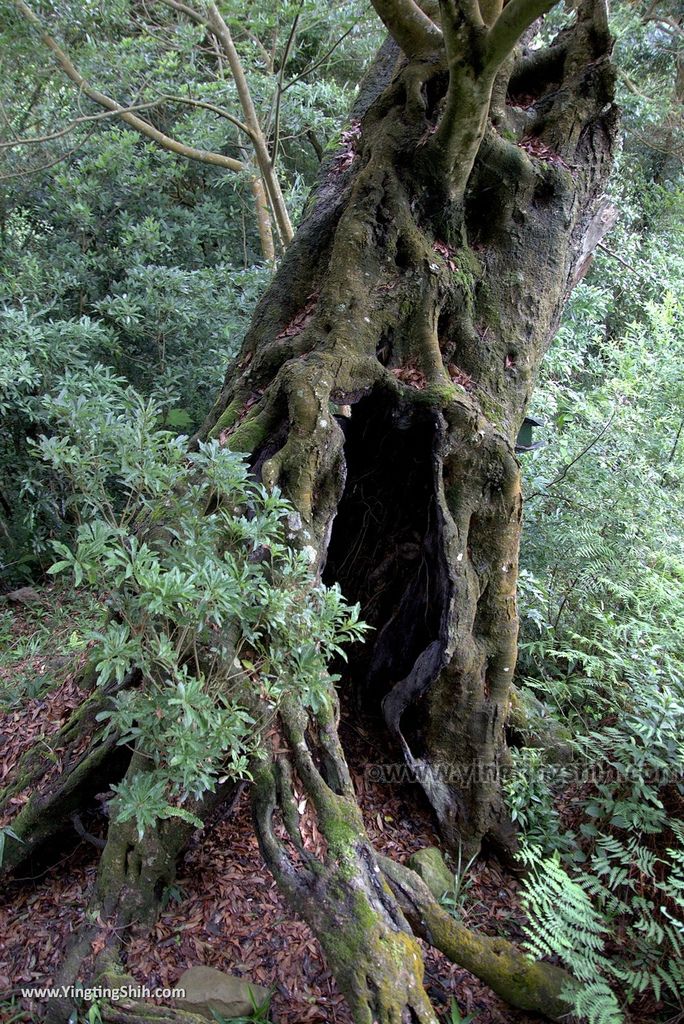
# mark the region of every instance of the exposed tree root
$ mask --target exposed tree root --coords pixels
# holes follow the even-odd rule
[[[267,486],[279,485],[298,510],[296,538],[317,568],[324,565],[349,470],[340,407],[357,417],[362,400],[386,408],[390,429],[409,429],[429,470],[420,477],[421,531],[418,545],[434,570],[423,594],[415,571],[409,598],[396,587],[376,625],[373,697],[408,765],[416,771],[448,839],[478,845],[484,837],[509,847],[511,836],[499,786],[499,769],[506,759],[505,725],[516,654],[517,617],[515,596],[522,495],[513,445],[544,353],[550,343],[611,162],[615,124],[604,0],[580,0],[575,23],[563,33],[561,59],[555,54],[543,74],[558,79],[531,119],[508,115],[504,58],[538,6],[510,1],[491,33],[473,64],[452,58],[460,44],[475,58],[462,33],[477,5],[440,4],[446,41],[433,51],[385,49],[362,94],[351,151],[327,164],[318,195],[273,284],[261,301],[241,354],[201,434],[252,454],[254,469]],[[331,687],[329,706],[310,711],[287,701],[280,710],[281,735],[254,769],[254,816],[262,852],[280,887],[317,936],[357,1024],[435,1024],[436,1017],[425,992],[420,944],[410,928],[487,982],[514,1005],[556,1016],[568,1011],[561,994],[567,976],[546,965],[532,963],[508,943],[476,936],[443,912],[412,872],[378,858],[368,840],[337,734],[337,701]],[[96,979],[115,969],[128,929],[151,921],[191,827],[165,821],[140,840],[130,826],[113,822],[86,921],[67,958],[57,984],[69,984],[77,976]],[[302,842],[295,788],[302,786],[326,846],[316,857]],[[105,1008],[111,1022],[153,1019],[176,1024],[176,1013],[116,1005]],[[376,573],[377,587],[391,584],[391,559],[377,560],[369,545],[364,572]],[[410,629],[405,661],[382,665],[395,638]],[[21,824],[28,841],[43,828],[38,802]],[[51,1007],[51,1022],[64,1024],[70,1006],[62,1002]],[[487,124],[496,71],[496,110]],[[429,608],[420,632],[411,621]],[[525,68],[518,65],[516,82],[527,82]]]
[[[321,943],[340,988],[350,1006],[355,1024],[436,1024],[436,1017],[423,987],[423,964],[420,948],[381,873],[374,851],[366,834],[337,735],[336,715],[322,712],[311,722],[301,708],[288,704],[280,716],[289,754],[278,754],[270,765],[262,764],[257,768],[253,811],[260,844],[268,865],[294,910],[305,919]],[[305,848],[299,830],[297,806],[292,792],[295,773],[315,810],[318,827],[328,847],[320,860]]]
[[[105,790],[123,774],[130,755],[117,747],[115,735],[103,741],[97,734],[100,729],[95,717],[107,704],[111,692],[99,690],[84,697],[84,701],[53,736],[42,738],[23,755],[13,772],[10,781],[0,795],[0,814],[12,811],[12,801],[27,791],[32,791],[28,801],[10,821],[11,829],[20,837],[18,841],[7,835],[0,877],[16,870],[44,846],[46,842],[70,827],[72,816],[88,807],[97,792]],[[62,767],[53,779],[52,772],[58,759]]]
[[[379,864],[403,912],[416,934],[443,953],[452,961],[478,977],[509,1004],[521,1009],[538,1013],[555,1020],[567,1015],[571,1008],[567,997],[578,984],[566,971],[549,964],[532,960],[511,943],[503,939],[480,935],[457,921],[441,907],[426,885],[414,871],[386,857],[379,856]]]
[[[103,978],[120,972],[119,958],[132,927],[150,927],[154,922],[164,890],[174,879],[178,860],[194,831],[194,826],[178,819],[162,820],[140,838],[132,821],[120,823],[115,819],[110,822],[106,845],[103,851],[84,923],[75,936],[55,981],[55,986],[73,986],[76,981],[104,985]],[[100,1009],[104,1020],[111,1021],[134,1021],[137,1003],[105,1002],[106,1012]],[[59,996],[50,1003],[46,1020],[51,1024],[64,1024],[73,1010],[73,999]],[[223,785],[215,794],[209,795],[197,812],[206,814],[229,797],[232,787]],[[131,776],[147,769],[147,763],[136,754],[127,770]],[[157,1019],[146,1010],[138,1016],[141,1021]],[[185,1016],[168,1017],[169,1022],[194,1020]]]
[[[105,1004],[101,1009],[101,1019],[104,1024],[206,1024],[208,1018],[179,1008],[157,1006],[143,1001],[123,999],[113,1003]],[[134,984],[132,979],[127,976],[110,976],[106,978],[108,985]]]

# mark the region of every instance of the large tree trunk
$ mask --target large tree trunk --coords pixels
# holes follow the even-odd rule
[[[291,533],[327,580],[339,582],[375,629],[370,640],[354,653],[342,684],[366,712],[384,716],[390,741],[425,789],[448,842],[475,849],[484,839],[509,850],[511,835],[497,777],[506,757],[504,730],[517,651],[516,578],[522,505],[515,442],[544,352],[553,336],[565,298],[589,256],[587,238],[600,239],[596,212],[611,160],[615,126],[609,39],[603,0],[586,0],[551,48],[526,52],[515,41],[550,2],[511,0],[497,17],[496,3],[443,2],[437,27],[411,0],[376,0],[375,6],[398,41],[385,44],[364,84],[340,153],[330,159],[298,233],[254,318],[250,332],[201,435],[250,454],[254,470],[269,487],[280,486],[298,509]],[[567,1008],[560,991],[567,979],[539,965],[529,972],[518,952],[488,945],[447,924],[415,879],[380,863],[364,830],[337,733],[337,698],[332,690],[327,714],[284,705],[270,759],[255,765],[254,814],[262,851],[280,886],[320,939],[356,1022],[433,1023],[436,1018],[422,986],[422,957],[411,927],[491,983],[515,1004],[556,1016]],[[131,871],[115,870],[121,849],[139,859],[127,836],[112,831],[95,896],[96,908],[118,925],[150,914],[159,878],[168,876],[180,847],[162,832],[145,847],[144,893],[130,898]],[[299,835],[294,789],[306,791],[327,849],[317,860]],[[81,937],[80,950],[93,949],[91,934]]]
[[[261,302],[242,352],[202,433],[251,454],[255,469],[269,486],[280,485],[302,516],[297,535],[328,581],[340,581],[347,598],[358,601],[376,632],[354,659],[349,685],[369,712],[381,712],[407,764],[422,783],[449,841],[476,845],[486,838],[505,848],[511,840],[497,776],[505,758],[504,728],[516,658],[516,579],[522,503],[514,445],[539,368],[570,288],[587,259],[585,238],[597,238],[595,215],[611,161],[615,127],[609,40],[604,5],[590,0],[550,48],[509,56],[477,100],[462,99],[463,116],[453,112],[447,65],[439,51],[408,58],[388,42],[361,90],[342,152],[328,163],[319,189],[276,278]],[[455,120],[455,155],[441,136],[449,115]],[[470,146],[476,161],[459,158]],[[477,102],[486,115],[478,128]]]

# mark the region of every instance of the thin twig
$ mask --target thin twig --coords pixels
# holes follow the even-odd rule
[[[23,169],[23,170],[0,175],[0,181],[3,181],[25,176],[42,172],[49,169],[78,152],[90,139],[94,133],[94,130],[76,145],[58,157],[46,163],[36,167]]]
[[[641,272],[627,262],[618,254],[609,249],[601,242],[597,243],[597,247],[606,253],[606,254],[615,259],[619,262],[627,269],[638,276],[641,276]]]
[[[614,409],[609,418],[599,432],[579,453],[579,454],[568,463],[566,465],[554,480],[549,483],[544,491],[537,491],[527,497],[527,501],[539,496],[543,496],[549,489],[562,481],[567,475],[571,468],[579,462],[598,442],[605,434],[611,425],[617,413],[617,409]]]
[[[304,0],[300,0],[299,8],[295,15],[287,38],[282,57],[277,81],[273,139],[271,151],[271,160],[274,168],[277,160],[280,130],[281,104],[282,99],[285,70],[294,42]]]
[[[282,91],[285,92],[295,84],[309,75],[328,59],[332,54],[359,24],[357,20],[322,56],[298,75],[288,81],[284,86]]]
[[[46,143],[62,137],[69,133],[81,124],[120,116],[121,111],[105,111],[97,114],[86,115],[73,119],[68,125],[57,131],[45,135],[21,138],[10,141],[0,142],[0,149],[11,148],[18,146],[25,146]],[[142,104],[124,108],[126,112],[131,112],[148,109],[160,104],[165,98],[163,97],[157,100]]]

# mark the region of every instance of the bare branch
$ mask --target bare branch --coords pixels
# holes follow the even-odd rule
[[[201,13],[192,7],[177,0],[157,0],[162,4],[184,15],[196,23],[209,27],[209,22]]]
[[[163,5],[184,15],[196,23],[205,26],[216,41],[227,61],[236,87],[246,126],[250,136],[259,169],[274,215],[276,225],[284,245],[289,244],[294,234],[280,184],[273,167],[265,136],[258,118],[242,63],[234,42],[230,29],[213,1],[208,3],[205,11],[201,12],[180,0],[159,0]]]
[[[227,120],[253,140],[254,136],[253,130],[247,125],[224,108],[210,102],[177,95],[169,95],[162,97],[162,101],[165,101],[188,105],[206,109]]]
[[[85,139],[80,140],[75,146],[49,161],[36,167],[30,167],[0,175],[0,181],[4,181],[23,177],[34,174],[40,173],[53,167],[67,159],[82,148],[89,140],[93,133],[93,131],[87,135]]]
[[[272,162],[275,167],[277,159],[280,136],[280,119],[284,80],[286,67],[295,41],[298,24],[301,16],[302,0],[293,20],[283,53],[277,81],[275,113],[274,120],[273,138],[271,150],[272,156]]]
[[[319,58],[311,64],[303,71],[284,84],[282,91],[284,93],[295,84],[306,77],[325,62],[332,54],[351,33],[359,23],[358,20],[336,40],[334,44]]]
[[[64,127],[54,132],[39,136],[25,137],[18,137],[9,141],[0,141],[0,149],[12,148],[20,146],[26,146],[47,143],[63,137],[76,129],[79,125],[92,122],[120,116],[120,112],[113,110],[91,115],[84,115],[74,119]],[[165,98],[159,99],[138,105],[133,105],[125,108],[126,112],[134,112],[153,108],[163,102]]]
[[[198,149],[184,144],[160,131],[148,122],[130,112],[123,106],[91,85],[74,65],[68,55],[45,29],[37,15],[31,10],[23,0],[15,0],[15,5],[24,18],[32,24],[39,32],[44,45],[51,51],[57,62],[67,76],[89,99],[117,115],[125,122],[129,124],[142,134],[156,142],[163,148],[189,159],[221,167],[236,172],[240,172],[246,169],[242,162],[221,154]]]
[[[396,42],[408,57],[419,56],[434,51],[442,44],[442,32],[413,0],[372,0],[374,9]]]
[[[272,164],[266,141],[256,111],[243,67],[229,28],[214,2],[210,0],[207,6],[207,19],[211,30],[219,41],[228,61],[236,87],[246,123],[253,132],[253,144],[257,162],[267,191],[279,230],[285,245],[289,244],[294,234],[280,185]],[[168,3],[176,3],[178,0],[163,0]]]

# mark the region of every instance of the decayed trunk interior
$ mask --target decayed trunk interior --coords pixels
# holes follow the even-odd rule
[[[295,542],[305,548],[326,582],[337,582],[374,628],[369,640],[352,651],[341,684],[357,710],[385,723],[388,755],[399,757],[423,786],[448,844],[470,853],[484,841],[507,853],[515,843],[501,797],[497,774],[506,759],[504,730],[517,651],[516,578],[522,503],[515,440],[542,359],[582,260],[611,159],[615,124],[607,17],[602,0],[585,0],[573,24],[545,51],[518,48],[484,71],[466,66],[467,89],[441,46],[407,56],[391,41],[385,44],[364,83],[339,153],[329,159],[302,224],[257,312],[244,347],[201,434],[251,454],[253,469],[269,487],[278,484],[299,510]],[[337,733],[338,697],[331,686],[329,713],[285,704],[271,758],[255,766],[254,815],[262,851],[279,884],[320,940],[358,1024],[436,1021],[422,984],[422,960],[416,933],[482,976],[515,1005],[556,1016],[567,1009],[560,992],[568,978],[450,925],[411,873],[380,862],[366,835]],[[132,921],[153,917],[161,881],[171,878],[188,829],[160,830],[141,841],[112,824],[93,901],[94,919],[70,951],[61,980],[117,970],[111,939]],[[294,784],[309,796],[327,852],[319,861],[305,848],[293,809]],[[37,837],[57,805],[33,799],[26,808],[23,833]],[[103,1008],[106,1020],[147,1020],[140,1006]],[[53,1006],[52,1020],[67,1020],[68,1006]],[[9,843],[13,867],[27,853]],[[461,88],[463,116],[453,104]],[[171,1010],[168,1020],[192,1019]],[[102,939],[102,921],[115,923]]]

